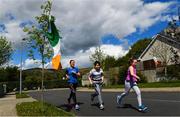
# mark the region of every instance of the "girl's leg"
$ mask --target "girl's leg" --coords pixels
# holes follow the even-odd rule
[[[122,99],[127,95],[128,95],[131,88],[131,86],[130,82],[125,81],[125,90],[122,94],[121,92],[121,95],[118,95],[117,98],[117,103],[120,104],[121,104]]]
[[[131,88],[130,82],[125,81],[125,91],[120,95],[123,97],[124,97],[129,94],[129,92]]]
[[[138,104],[139,106],[143,106],[142,105],[141,92],[138,86],[133,86],[133,90],[134,90],[137,96]]]

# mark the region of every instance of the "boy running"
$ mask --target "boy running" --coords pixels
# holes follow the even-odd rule
[[[89,78],[90,84],[91,84],[93,85],[95,89],[95,93],[93,94],[91,94],[91,100],[92,102],[97,95],[98,97],[99,103],[99,107],[101,110],[105,108],[104,107],[101,94],[102,90],[102,86],[104,78],[103,74],[103,70],[101,68],[100,63],[99,61],[95,61],[94,64],[94,68],[90,71]]]

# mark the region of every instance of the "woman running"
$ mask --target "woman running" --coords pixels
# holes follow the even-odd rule
[[[117,102],[120,106],[122,101],[122,100],[127,94],[128,96],[128,94],[131,89],[131,88],[136,92],[138,103],[138,110],[140,111],[144,111],[148,108],[142,104],[141,96],[141,92],[138,86],[137,85],[137,80],[140,80],[139,76],[137,76],[136,71],[136,66],[137,60],[135,59],[130,59],[130,65],[128,69],[127,76],[125,80],[125,92],[124,92],[120,95],[117,96]]]
[[[75,109],[78,110],[79,110],[79,105],[77,104],[76,93],[76,89],[78,85],[78,76],[80,76],[80,73],[78,68],[76,67],[75,66],[75,61],[74,60],[70,60],[70,66],[71,67],[67,68],[66,73],[66,77],[68,80],[69,87],[71,92],[68,99],[68,104],[72,103],[71,102],[71,99],[73,99],[75,105]]]
[[[91,84],[93,85],[95,89],[95,93],[93,94],[91,94],[91,100],[92,102],[97,95],[98,97],[99,103],[99,107],[101,110],[105,108],[104,107],[101,94],[102,90],[102,86],[104,78],[103,74],[103,70],[101,68],[100,63],[99,61],[95,61],[94,64],[94,68],[90,71],[89,78],[90,84]]]

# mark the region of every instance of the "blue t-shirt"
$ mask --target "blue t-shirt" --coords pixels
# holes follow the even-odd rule
[[[66,74],[69,76],[68,83],[78,83],[78,79],[77,81],[78,78],[76,74],[73,73],[78,73],[79,71],[80,70],[76,67],[72,68],[73,67],[70,67],[66,69]]]

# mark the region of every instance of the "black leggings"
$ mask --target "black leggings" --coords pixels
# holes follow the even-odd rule
[[[77,84],[73,84],[71,83],[70,82],[69,87],[71,91],[70,95],[69,96],[68,100],[71,100],[71,97],[76,105],[77,103],[76,96],[76,92]]]

